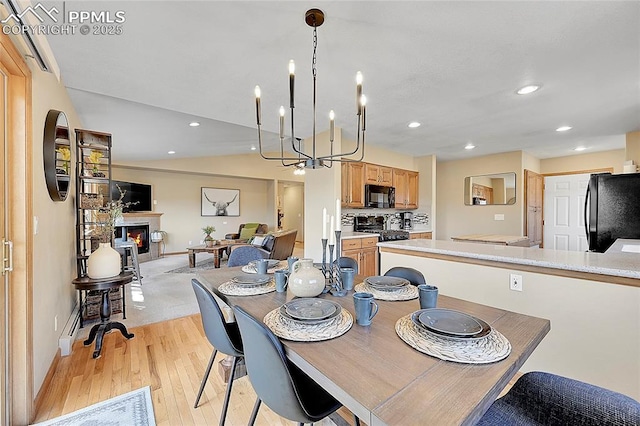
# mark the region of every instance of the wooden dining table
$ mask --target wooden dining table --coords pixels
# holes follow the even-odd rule
[[[394,327],[399,318],[420,309],[418,299],[407,301],[376,301],[380,309],[369,327],[356,325],[352,290],[345,297],[336,297],[326,294],[319,296],[337,302],[354,316],[354,323],[350,330],[340,337],[320,342],[299,342],[282,340],[288,358],[368,425],[472,425],[478,421],[550,330],[550,321],[439,294],[437,306],[460,311],[482,319],[505,336],[512,346],[511,354],[504,360],[488,364],[465,364],[441,360],[417,351],[398,337]],[[226,296],[225,302],[232,306],[239,306],[261,321],[267,314],[293,298],[291,292],[281,293],[273,292],[264,295],[248,296]],[[204,284],[215,287],[242,273],[239,267],[198,272],[197,278]],[[357,277],[356,283],[361,282],[364,277]]]

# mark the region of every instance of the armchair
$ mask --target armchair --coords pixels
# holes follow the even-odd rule
[[[640,403],[624,395],[586,383],[548,373],[538,372],[529,372],[520,377],[506,395],[495,401],[476,425],[482,426],[517,425],[605,425],[631,426],[640,424]]]
[[[230,233],[225,235],[225,239],[232,239],[236,240],[238,239],[247,240],[256,234],[266,234],[268,231],[268,224],[250,223],[239,224],[239,228],[237,233]]]

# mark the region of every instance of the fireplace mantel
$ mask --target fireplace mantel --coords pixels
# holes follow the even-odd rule
[[[123,213],[123,222],[119,225],[135,225],[148,224],[150,232],[161,230],[161,224],[160,220],[163,213],[151,212],[131,212],[127,213]],[[160,244],[150,243],[149,252],[139,255],[139,262],[147,261],[159,258],[160,254]]]

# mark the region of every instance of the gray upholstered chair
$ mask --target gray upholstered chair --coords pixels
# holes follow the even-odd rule
[[[269,253],[259,247],[254,246],[250,245],[241,245],[243,246],[234,247],[229,256],[227,264],[229,267],[238,266],[243,266],[254,260],[264,259],[269,258]]]
[[[229,355],[234,357],[219,423],[220,426],[224,425],[236,367],[239,359],[243,357],[242,341],[238,327],[236,323],[227,323],[221,310],[212,292],[208,289],[196,279],[192,279],[191,283],[197,299],[201,314],[202,322],[206,337],[214,348],[200,387],[194,406],[196,409],[208,378],[216,355],[218,351],[226,355]]]
[[[393,267],[387,271],[384,275],[389,276],[397,277],[406,279],[413,285],[417,286],[421,284],[427,284],[424,275],[419,271],[415,269],[407,267]]]
[[[274,334],[262,322],[257,320],[241,308],[236,306],[234,311],[241,333],[245,350],[245,360],[250,382],[258,396],[248,425],[253,425],[262,401],[277,414],[285,418],[302,424],[316,422],[328,416],[340,408],[341,404],[301,370],[287,359],[282,344]]]
[[[335,260],[333,264],[337,264],[340,268],[353,268],[355,271],[356,276],[358,273],[358,264],[356,260],[352,258],[342,256]]]
[[[602,426],[606,425],[627,426],[640,426],[640,403],[627,396],[590,384],[544,372],[530,372],[522,375],[505,396],[496,400],[476,425],[478,426],[529,425],[569,425]]]

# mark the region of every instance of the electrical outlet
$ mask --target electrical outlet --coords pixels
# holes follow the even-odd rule
[[[192,245],[192,241],[190,239],[188,242],[189,247],[190,246]]]
[[[54,318],[54,331],[58,331],[58,317],[57,314]]]
[[[523,291],[523,279],[522,275],[516,274],[510,274],[510,290],[517,291]]]
[[[494,216],[494,220],[497,221],[504,221],[505,219],[505,218],[504,214],[495,214]]]

